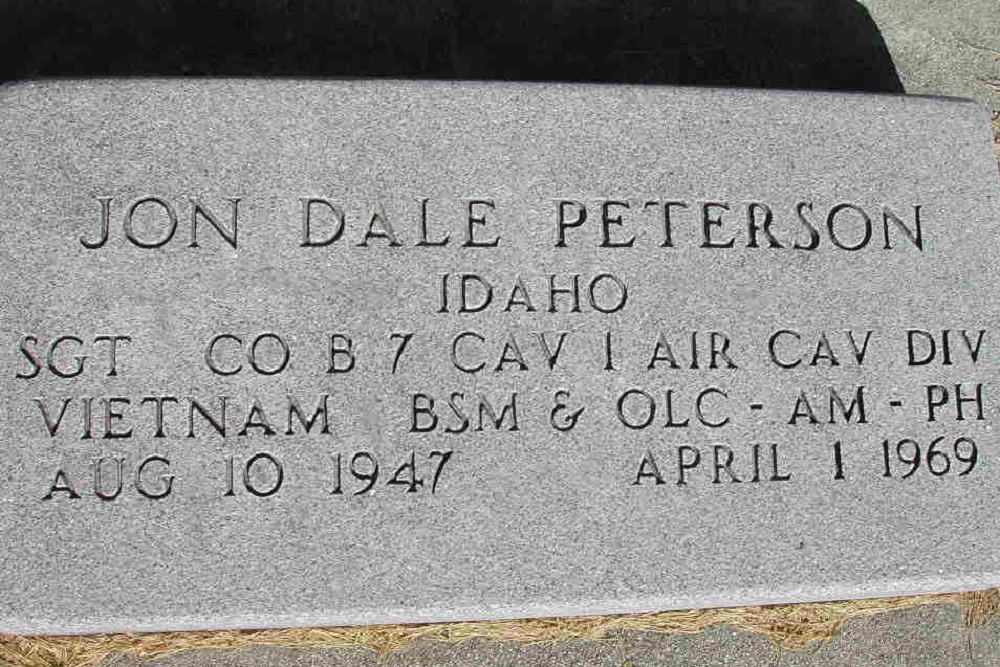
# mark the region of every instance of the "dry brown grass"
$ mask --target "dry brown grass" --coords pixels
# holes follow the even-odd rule
[[[998,160],[1000,160],[1000,111],[995,110],[992,115],[993,119],[993,123],[995,147],[997,152]],[[1000,81],[997,84],[997,90],[1000,90]]]
[[[767,636],[780,647],[799,649],[830,639],[851,619],[864,618],[901,609],[937,604],[954,604],[963,607],[967,626],[980,625],[995,617],[1000,607],[1000,588],[979,592],[819,603],[678,611],[645,614],[407,625],[234,631],[114,634],[90,636],[0,637],[0,659],[17,667],[93,667],[112,655],[123,654],[142,660],[195,649],[235,649],[256,646],[278,646],[286,648],[330,648],[365,649],[384,654],[399,651],[419,640],[456,643],[476,639],[538,643],[577,639],[601,640],[627,632],[658,632],[672,634],[694,634],[716,625],[727,625]]]

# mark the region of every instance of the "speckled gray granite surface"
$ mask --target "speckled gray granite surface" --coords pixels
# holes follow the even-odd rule
[[[998,187],[987,112],[969,102],[913,97],[616,86],[364,82],[119,80],[28,83],[0,89],[0,188],[4,362],[3,484],[0,488],[0,631],[30,633],[409,622],[639,611],[965,590],[1000,584],[997,445]]]
[[[962,627],[959,613],[948,606],[905,611],[850,624],[845,633],[816,652],[778,652],[765,640],[730,629],[716,629],[694,637],[672,637],[642,634],[604,643],[569,642],[539,647],[477,643],[458,646],[422,645],[389,659],[386,664],[405,665],[717,665],[996,665],[1000,660],[997,624],[969,632]],[[970,96],[996,110],[1000,108],[997,92],[987,82],[1000,76],[996,55],[1000,48],[1000,14],[990,0],[970,0],[962,3],[886,0],[868,0],[866,4],[882,31],[907,90],[912,93]],[[202,666],[239,664],[298,665],[378,664],[375,657],[359,651],[292,651],[261,649],[250,651],[209,651],[186,653],[156,662],[162,664]],[[109,549],[122,548],[109,542]],[[132,664],[125,659],[115,664]]]

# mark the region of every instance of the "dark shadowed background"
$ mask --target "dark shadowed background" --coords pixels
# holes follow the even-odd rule
[[[60,76],[188,75],[241,76],[379,77],[586,81],[882,91],[903,90],[880,33],[865,8],[853,0],[481,0],[124,0],[0,0],[0,80]]]

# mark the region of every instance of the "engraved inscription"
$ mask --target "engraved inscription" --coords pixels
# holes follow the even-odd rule
[[[215,488],[218,499],[270,499],[296,487],[304,470],[278,446],[259,448],[260,443],[299,440],[314,442],[326,497],[365,498],[400,490],[417,498],[448,494],[472,456],[471,443],[512,443],[541,429],[566,439],[594,428],[635,446],[607,472],[606,483],[644,489],[807,483],[799,480],[819,472],[833,485],[862,476],[896,482],[932,475],[959,485],[981,467],[993,444],[976,434],[880,436],[879,423],[904,412],[913,423],[983,422],[991,411],[992,389],[975,371],[994,343],[989,328],[815,328],[778,317],[764,334],[747,335],[704,316],[698,329],[644,324],[650,313],[636,311],[635,301],[657,302],[654,287],[616,261],[623,253],[687,251],[923,252],[935,229],[922,204],[712,199],[621,197],[554,197],[537,202],[528,223],[552,232],[536,238],[556,256],[573,248],[590,248],[596,260],[577,270],[545,270],[507,265],[425,272],[418,305],[431,328],[354,328],[350,314],[323,333],[248,326],[237,318],[184,347],[192,352],[176,361],[232,388],[226,392],[203,392],[192,386],[159,387],[138,393],[79,391],[78,378],[124,379],[142,372],[143,350],[156,343],[132,331],[40,330],[24,333],[15,344],[15,380],[26,385],[37,431],[53,442],[112,441],[121,447],[53,461],[49,475],[38,481],[38,499],[51,502],[98,500],[109,503],[130,496],[166,502],[197,484]],[[452,252],[488,257],[519,241],[514,222],[526,216],[501,198],[481,195],[445,200],[420,195],[389,201],[310,194],[291,199],[292,248],[301,253]],[[253,198],[201,195],[180,198],[149,194],[138,197],[96,196],[97,226],[85,226],[77,241],[86,251],[160,251],[173,242],[204,252],[244,248]],[[175,452],[138,454],[128,445],[179,439],[205,444],[246,441],[250,446],[218,457],[199,482],[179,474]],[[390,378],[399,391],[368,406],[348,405],[334,389],[299,392],[294,387],[313,377],[336,383],[363,382],[378,373]],[[889,388],[858,380],[871,366],[888,363],[915,369],[958,366],[968,372],[962,380],[925,378],[911,386]],[[342,424],[357,417],[359,407],[390,424],[399,442],[341,440]],[[780,380],[772,392],[749,389],[742,378],[763,372]],[[806,434],[798,443],[767,438],[768,424]],[[417,371],[428,359],[450,382],[429,384]],[[749,422],[757,424],[757,441],[730,439]],[[604,392],[583,391],[589,377],[606,378]],[[540,393],[525,390],[542,377],[558,383]]]

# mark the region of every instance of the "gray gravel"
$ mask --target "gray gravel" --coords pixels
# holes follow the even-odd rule
[[[651,633],[636,633],[600,642],[576,641],[545,645],[525,645],[479,641],[455,645],[425,642],[383,659],[367,651],[260,648],[230,651],[193,651],[142,664],[152,667],[366,667],[677,667],[685,666],[768,667],[989,667],[1000,664],[1000,622],[972,630],[965,629],[960,609],[947,604],[908,610],[851,622],[839,637],[805,652],[776,649],[767,638],[722,626],[694,636],[670,636]],[[128,667],[137,663],[120,657],[111,663],[116,667]]]

